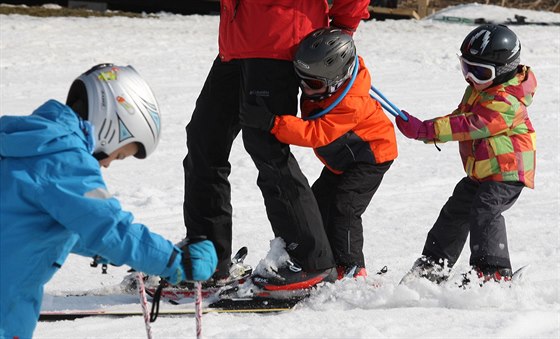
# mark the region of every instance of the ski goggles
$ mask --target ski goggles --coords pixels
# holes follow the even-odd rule
[[[324,81],[317,79],[303,79],[302,77],[301,81],[301,85],[305,88],[312,90],[322,90],[322,89],[326,90],[327,85]]]
[[[490,82],[496,78],[496,73],[495,66],[487,64],[478,63],[466,60],[465,58],[460,55],[458,55],[460,61],[461,67],[462,72],[465,78],[468,78],[478,84],[484,84]]]
[[[317,94],[331,94],[338,90],[343,83],[349,78],[347,76],[335,82],[324,78],[311,77],[301,72],[296,69],[296,73],[300,80],[300,84],[303,89],[309,90]],[[353,68],[349,68],[350,74]]]
[[[295,69],[296,73],[300,80],[300,83],[301,87],[310,90],[314,91],[318,91],[322,90],[322,92],[325,92],[327,88],[328,84],[326,79],[317,78],[309,76]]]

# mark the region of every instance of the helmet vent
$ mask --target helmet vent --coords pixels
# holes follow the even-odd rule
[[[319,39],[313,43],[311,47],[313,48],[317,48],[321,45],[322,41],[322,39]]]
[[[103,130],[104,130],[105,126],[107,120],[105,119],[104,119],[99,130],[97,139],[100,140],[102,139],[101,135]]]
[[[318,30],[313,33],[313,37],[317,37],[323,34],[323,31],[319,30]]]
[[[105,133],[104,139],[105,138],[106,140],[108,136],[112,129],[112,121],[109,121],[109,125]],[[100,133],[103,129],[104,124],[105,125],[106,120],[105,120],[102,127]]]
[[[108,141],[108,143],[111,143],[116,133],[115,129],[114,131],[113,129],[110,137]]]
[[[107,119],[104,119],[98,134],[98,140],[100,140],[102,145],[110,144],[114,137],[116,133],[115,129],[113,128],[112,127],[112,121]]]
[[[338,42],[339,39],[337,38],[333,39],[332,39],[327,42],[328,43],[326,44],[331,46]]]

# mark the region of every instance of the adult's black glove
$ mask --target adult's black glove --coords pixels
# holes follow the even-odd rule
[[[252,104],[245,102],[242,103],[240,113],[240,124],[245,127],[255,128],[266,131],[270,131],[274,125],[276,115],[271,112],[266,105],[263,99],[257,96],[256,104]]]

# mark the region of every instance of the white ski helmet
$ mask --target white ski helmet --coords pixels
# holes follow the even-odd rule
[[[141,159],[151,154],[157,146],[159,141],[161,128],[161,116],[154,94],[145,81],[132,66],[117,66],[109,63],[96,65],[78,77],[71,86],[68,94],[67,105],[72,107],[82,118],[90,122],[94,127],[94,137],[96,144],[93,154],[99,160],[103,159],[122,146],[135,142],[139,144],[139,150],[134,156]]]

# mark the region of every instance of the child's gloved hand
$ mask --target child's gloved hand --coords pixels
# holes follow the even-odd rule
[[[163,273],[162,277],[172,285],[176,285],[184,281],[204,281],[209,279],[215,271],[217,264],[217,257],[215,248],[212,242],[207,240],[200,241],[184,245],[180,249],[174,248],[177,253],[169,270]]]
[[[428,120],[424,121],[421,121],[407,112],[405,111],[401,111],[408,118],[408,122],[399,116],[396,119],[396,123],[398,128],[407,138],[419,140],[433,140],[435,137],[435,131],[434,127],[433,122]]]
[[[202,281],[208,280],[212,276],[216,269],[217,263],[217,256],[215,248],[212,242],[208,240],[204,240],[187,245],[190,256],[185,255],[187,249],[183,247],[182,263],[186,273],[187,280]],[[191,273],[189,275],[189,268]]]
[[[240,112],[240,125],[247,127],[255,128],[266,131],[270,131],[273,127],[276,115],[271,112],[266,105],[263,99],[258,96],[256,100],[257,104],[251,104],[244,102],[241,107]]]

